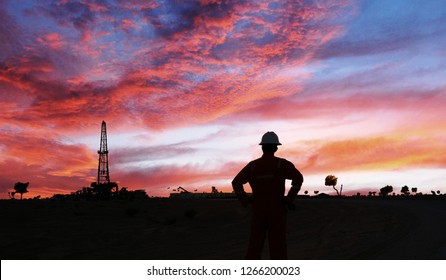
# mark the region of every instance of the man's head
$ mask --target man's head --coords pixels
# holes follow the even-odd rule
[[[265,153],[275,153],[278,149],[277,145],[282,145],[279,141],[278,135],[273,132],[269,131],[270,132],[267,132],[263,135],[260,143],[258,144],[261,145],[262,145],[262,151]]]

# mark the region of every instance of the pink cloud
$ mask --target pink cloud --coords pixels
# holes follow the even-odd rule
[[[57,50],[61,49],[65,44],[63,39],[60,35],[59,33],[50,33],[38,38],[37,37],[37,41],[44,46],[48,46],[50,49]]]
[[[131,118],[142,118],[147,126],[158,129],[194,123],[203,123],[239,111],[244,107],[252,107],[253,102],[279,96],[287,96],[299,90],[300,85],[292,81],[297,77],[281,77],[281,67],[303,65],[320,45],[336,35],[336,26],[327,25],[323,27],[313,25],[313,21],[331,17],[326,7],[295,3],[284,3],[272,11],[268,9],[268,3],[241,2],[226,6],[213,3],[203,3],[200,11],[191,10],[196,6],[185,5],[182,10],[168,10],[169,16],[183,17],[188,24],[170,26],[168,21],[151,26],[154,31],[172,33],[166,37],[141,37],[137,34],[120,34],[118,29],[106,32],[108,25],[114,25],[112,6],[76,3],[72,8],[68,3],[34,10],[34,17],[43,14],[65,28],[71,22],[74,28],[81,31],[82,39],[79,43],[77,37],[56,32],[47,32],[36,38],[44,50],[31,46],[36,55],[26,55],[28,61],[22,61],[14,68],[8,64],[9,70],[1,76],[9,85],[22,90],[37,100],[34,105],[28,109],[27,116],[36,115],[61,128],[68,117],[78,120],[83,118],[74,115],[90,115],[110,118],[127,111]],[[162,19],[151,11],[165,12],[162,7],[137,3],[137,7],[148,23]],[[122,22],[125,29],[135,24],[131,7],[124,5]],[[107,103],[107,110],[101,110],[101,104]],[[125,49],[117,53],[116,45]],[[30,73],[52,73],[45,76]],[[128,40],[133,40],[135,44],[124,44]],[[71,9],[75,9],[76,13],[67,13]],[[65,69],[64,65],[70,65],[71,69]],[[48,53],[55,50],[60,53]],[[57,81],[57,76],[64,79]]]
[[[133,28],[135,24],[133,20],[128,18],[126,18],[122,20],[122,26],[125,28]]]

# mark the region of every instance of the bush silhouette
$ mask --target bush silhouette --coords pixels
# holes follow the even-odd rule
[[[392,192],[393,192],[393,187],[390,185],[388,185],[380,189],[380,191],[379,195],[384,196],[386,196]]]

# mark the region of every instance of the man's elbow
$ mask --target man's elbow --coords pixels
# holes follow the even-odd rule
[[[302,175],[299,176],[292,181],[292,186],[295,187],[300,188],[302,186],[304,179]]]
[[[292,188],[297,190],[299,191],[302,186],[303,182],[304,182],[302,178],[299,179],[295,180],[294,179],[291,183],[291,186]]]
[[[239,185],[235,179],[233,180],[232,180],[231,184],[234,189],[237,185]]]
[[[235,178],[231,183],[233,188],[235,192],[242,191],[243,189],[243,184],[237,180]]]

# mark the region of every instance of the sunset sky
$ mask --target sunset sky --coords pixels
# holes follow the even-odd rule
[[[210,191],[212,185],[223,191],[230,191],[230,182],[240,169],[251,160],[261,156],[260,138],[267,131],[276,131],[282,143],[277,155],[292,161],[305,177],[303,190],[333,193],[331,188],[324,185],[324,178],[329,174],[337,175],[347,194],[368,193],[390,184],[398,194],[402,186],[417,187],[419,192],[446,191],[446,2],[430,0],[318,1],[140,1],[0,0],[0,198],[6,198],[16,182],[30,182],[28,198],[36,196],[49,197],[56,193],[69,193],[90,185],[96,179],[101,120],[107,121],[110,179],[129,189],[145,189],[150,196],[167,196],[171,189],[181,186],[189,190]]]

